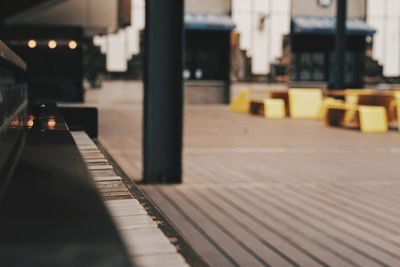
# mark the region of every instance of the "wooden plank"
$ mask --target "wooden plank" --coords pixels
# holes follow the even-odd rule
[[[164,197],[164,195],[160,194],[159,189],[153,187],[145,186],[143,189],[172,222],[184,235],[195,250],[209,262],[211,266],[235,266],[233,261],[224,253],[226,253],[220,245],[214,242],[208,234],[202,230],[198,224],[192,221],[192,220],[187,214],[176,208],[175,203]]]
[[[160,188],[166,195],[174,195],[173,201],[177,204],[178,203],[179,207],[193,219],[204,231],[209,233],[212,238],[226,251],[239,266],[265,266],[265,264],[256,259],[249,249],[239,242],[238,242],[236,238],[229,234],[225,229],[225,228],[218,224],[205,214],[200,211],[189,203],[179,194],[172,188]]]
[[[260,239],[262,232],[258,231],[256,233],[253,229],[254,225],[247,221],[251,226],[246,225],[245,223],[241,223],[240,219],[244,215],[239,213],[232,216],[231,213],[226,212],[226,205],[223,209],[219,206],[220,202],[211,195],[204,193],[200,193],[199,190],[181,190],[181,192],[185,197],[186,201],[194,203],[197,208],[208,212],[213,215],[213,219],[217,221],[225,227],[230,234],[235,236],[257,255],[267,264],[273,266],[291,266],[297,263],[291,259],[296,253],[294,250],[290,250],[290,253],[286,254],[282,253],[279,249],[271,246],[269,242],[273,240],[281,242],[284,241],[271,238]],[[303,254],[297,254],[300,256],[297,264],[305,266],[320,266],[320,265]]]
[[[336,209],[329,206],[325,206],[319,202],[315,202],[306,198],[301,192],[292,192],[285,190],[284,194],[294,198],[293,201],[299,203],[305,203],[308,212],[314,212],[316,215],[323,216],[328,223],[339,221],[343,223],[339,225],[333,224],[334,227],[338,227],[344,223],[346,223],[345,229],[347,232],[342,234],[349,235],[347,234],[354,235],[352,229],[354,228],[362,230],[369,234],[371,234],[382,238],[388,242],[394,244],[398,247],[398,241],[395,236],[389,234],[382,231],[381,228],[375,226],[367,223],[363,220],[353,216],[347,216],[341,212],[340,208]],[[383,257],[380,253],[378,258],[384,258]],[[375,255],[377,253],[371,253],[371,255]],[[281,197],[276,197],[279,199]],[[364,237],[364,234],[361,235]],[[372,246],[376,246],[375,244]]]
[[[330,218],[322,213],[311,213],[309,206],[303,207],[298,205],[298,201],[289,202],[290,197],[282,198],[271,192],[266,196],[265,192],[253,192],[259,195],[266,204],[270,206],[276,205],[275,208],[281,211],[282,214],[292,217],[301,225],[306,225],[307,228],[317,231],[324,236],[324,245],[331,244],[329,247],[337,251],[364,266],[371,266],[384,265],[388,263],[394,263],[398,264],[398,259],[394,258],[387,254],[381,252],[367,243],[363,242],[352,233],[356,228],[352,229],[351,225],[347,225],[339,227],[337,218]],[[368,235],[368,233],[364,233],[364,235]],[[328,241],[333,239],[333,242]],[[289,209],[286,207],[292,207]]]
[[[265,246],[269,247],[278,255],[290,262],[295,262],[300,265],[305,266],[313,266],[317,265],[320,266],[325,264],[322,260],[305,249],[291,238],[288,238],[288,232],[280,232],[271,225],[269,224],[269,220],[262,221],[262,223],[249,216],[248,216],[235,206],[236,201],[232,202],[221,195],[215,194],[212,198],[204,196],[210,195],[210,191],[208,189],[199,195],[208,200],[213,206],[218,207],[219,211],[230,215],[231,219],[236,221],[245,227],[261,240]]]
[[[295,245],[297,249],[302,248],[302,252],[306,254],[310,257],[324,265],[349,266],[353,266],[353,263],[347,258],[337,253],[329,247],[322,244],[321,240],[326,241],[326,238],[320,236],[318,233],[304,232],[301,230],[305,227],[292,219],[282,219],[273,211],[259,208],[262,207],[256,203],[263,203],[253,198],[248,198],[239,192],[242,190],[229,190],[227,193],[215,192],[224,197],[231,203],[235,203],[234,207],[239,209],[241,212],[245,212],[244,216],[248,216],[266,228],[287,239],[293,240],[292,241],[291,245]],[[236,192],[234,194],[229,192]]]

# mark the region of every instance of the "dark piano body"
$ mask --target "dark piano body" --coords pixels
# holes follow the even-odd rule
[[[131,266],[128,254],[98,192],[92,182],[82,159],[63,118],[54,104],[42,104],[29,106],[27,100],[27,91],[23,76],[26,65],[0,41],[0,266]]]

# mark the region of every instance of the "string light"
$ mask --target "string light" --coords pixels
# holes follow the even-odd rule
[[[76,41],[73,40],[69,41],[68,46],[68,47],[73,50],[74,49],[76,49],[78,45]]]
[[[27,46],[28,44],[28,47],[32,49],[37,47],[37,42],[35,40],[31,39],[30,41],[29,39]]]
[[[55,49],[57,46],[57,42],[54,40],[50,40],[48,43],[48,47],[51,49]]]

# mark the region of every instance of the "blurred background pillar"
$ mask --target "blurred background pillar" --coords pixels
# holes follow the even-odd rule
[[[347,0],[337,0],[337,19],[336,23],[335,44],[336,66],[336,70],[335,89],[345,89],[345,73],[346,41],[346,30],[347,8]]]
[[[143,182],[148,183],[180,183],[182,179],[182,149],[183,107],[183,81],[182,77],[183,61],[184,9],[184,0],[146,0],[145,52],[144,81],[144,123],[143,156]]]

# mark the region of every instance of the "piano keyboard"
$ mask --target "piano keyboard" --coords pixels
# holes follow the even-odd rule
[[[138,200],[134,199],[120,177],[114,172],[113,168],[92,140],[87,136],[85,132],[71,132],[72,135],[93,178],[96,185],[100,192],[128,250],[135,266],[142,267],[154,267],[158,266],[169,267],[180,267],[189,266],[185,261],[176,248],[164,234],[153,219],[145,210]]]

